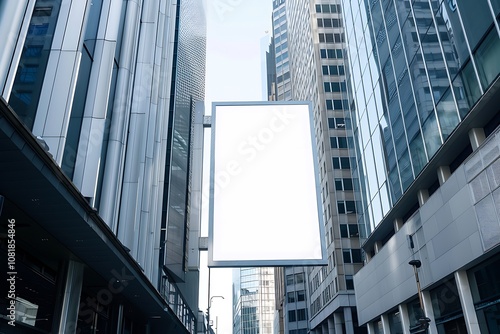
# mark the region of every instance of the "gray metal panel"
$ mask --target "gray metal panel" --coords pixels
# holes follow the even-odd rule
[[[376,318],[381,314],[416,296],[416,286],[412,268],[407,263],[414,258],[422,261],[419,275],[422,288],[426,290],[459,270],[466,270],[486,257],[499,252],[500,228],[500,218],[499,201],[494,200],[496,193],[493,189],[496,184],[494,180],[483,177],[480,189],[490,189],[480,195],[480,201],[475,204],[474,197],[477,193],[477,187],[471,185],[479,178],[486,175],[486,171],[500,161],[500,151],[493,147],[500,146],[496,132],[462,165],[451,176],[381,249],[354,277],[358,312],[360,323],[365,323]],[[404,244],[408,235],[412,235],[415,246],[413,250]],[[417,222],[422,218],[421,225]],[[468,176],[466,183],[464,178]]]

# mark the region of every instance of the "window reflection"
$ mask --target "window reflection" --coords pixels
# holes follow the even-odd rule
[[[454,99],[453,98],[452,92],[448,87],[448,89],[441,100],[437,105],[436,108],[443,138],[445,141],[457,125],[459,121]]]
[[[491,29],[490,33],[489,33],[476,52],[475,57],[478,71],[482,86],[485,90],[497,77],[500,72],[500,39],[496,30],[497,29]]]
[[[36,2],[32,15],[16,75],[11,94],[9,98],[9,103],[17,114],[30,130],[33,126],[45,72],[47,64],[60,5],[60,1],[54,0],[50,1]]]
[[[435,154],[442,143],[435,115],[436,114],[432,113],[423,124],[423,131],[425,143],[427,150],[428,155],[430,159],[431,157]]]

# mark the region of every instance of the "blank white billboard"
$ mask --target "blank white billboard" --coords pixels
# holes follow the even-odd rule
[[[311,106],[309,102],[281,102],[229,102],[213,103],[210,184],[208,266],[213,267],[227,267],[313,265],[327,265],[324,237],[317,153]]]

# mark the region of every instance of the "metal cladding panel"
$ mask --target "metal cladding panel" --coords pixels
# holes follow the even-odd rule
[[[209,224],[209,267],[232,267],[298,265],[326,265],[326,254],[323,235],[323,220],[316,145],[311,104],[307,102],[247,102],[229,103],[213,103],[210,184]]]

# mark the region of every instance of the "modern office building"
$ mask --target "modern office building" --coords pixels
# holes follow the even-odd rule
[[[420,0],[406,1],[343,1],[348,60],[350,67],[347,80],[348,93],[355,99],[354,107],[348,112],[356,156],[353,173],[361,181],[356,193],[359,213],[359,230],[363,239],[364,266],[354,277],[359,322],[367,325],[369,333],[498,333],[500,292],[500,191],[499,187],[500,169],[500,86],[498,75],[500,71],[499,2],[492,0],[470,1],[461,0],[451,1]],[[428,330],[419,325],[419,318],[430,325]],[[417,276],[421,292],[417,287]]]
[[[274,268],[262,267],[260,268],[241,268],[233,270],[233,334],[274,334],[275,293],[274,276]]]
[[[328,265],[323,267],[284,268],[281,274],[285,281],[282,290],[284,334],[333,332],[362,333],[366,331],[358,326],[353,282],[353,276],[362,265],[353,182],[350,167],[353,157],[348,149],[353,139],[347,135],[345,113],[350,107],[346,89],[344,57],[345,42],[340,1],[308,1],[283,0],[274,2],[273,16],[274,40],[276,45],[277,91],[278,100],[307,100],[312,102],[318,151],[328,260]]]
[[[194,104],[204,99],[205,49],[206,28],[204,2],[196,0],[104,0],[82,1],[58,0],[23,0],[0,2],[0,34],[4,42],[0,57],[0,229],[1,261],[4,272],[10,266],[10,289],[2,282],[0,331],[4,333],[96,333],[195,333],[198,315],[199,207],[191,201],[190,191],[198,186],[193,178],[192,161],[201,161],[201,149],[194,150],[195,129],[202,133],[202,116],[195,113]]]

